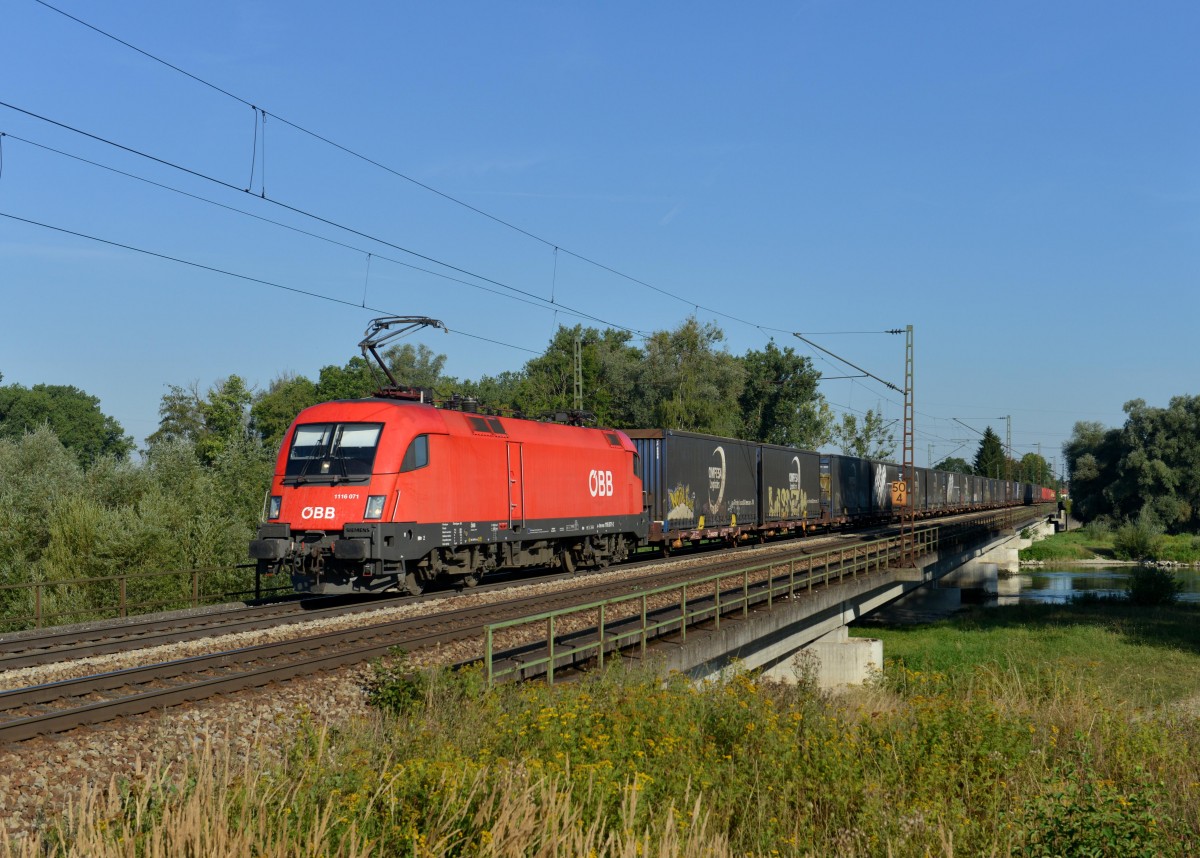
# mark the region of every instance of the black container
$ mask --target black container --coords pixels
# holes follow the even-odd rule
[[[867,517],[871,515],[871,463],[867,460],[841,455],[832,454],[822,457],[823,464],[827,458],[830,483],[830,496],[831,518],[835,519]]]
[[[750,442],[675,430],[627,430],[641,457],[644,489],[647,493],[651,519],[661,524],[663,532],[755,525],[758,521],[758,445]]]
[[[787,521],[819,520],[822,516],[821,455],[788,447],[760,444],[760,463],[759,500],[760,522],[766,524]]]

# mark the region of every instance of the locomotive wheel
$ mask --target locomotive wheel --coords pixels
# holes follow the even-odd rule
[[[420,595],[423,591],[423,587],[419,582],[415,573],[407,573],[405,577],[405,586],[408,594],[415,596]]]
[[[475,587],[479,584],[481,576],[478,574],[470,574],[465,576],[461,580],[461,584],[464,589],[471,589]]]
[[[576,562],[572,551],[568,550],[561,551],[562,567],[567,574],[574,574],[576,570]]]

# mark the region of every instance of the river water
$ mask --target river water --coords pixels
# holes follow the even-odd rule
[[[1126,566],[1107,567],[1047,567],[1032,569],[1022,569],[1018,575],[989,581],[984,587],[988,592],[997,594],[994,604],[1037,603],[1064,603],[1079,595],[1087,593],[1098,595],[1124,595],[1132,567]],[[1200,568],[1184,567],[1173,570],[1183,586],[1179,601],[1200,602]]]

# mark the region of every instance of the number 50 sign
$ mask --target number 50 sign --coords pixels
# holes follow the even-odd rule
[[[893,506],[906,506],[908,502],[907,497],[907,486],[905,481],[895,481],[891,483],[891,497]]]

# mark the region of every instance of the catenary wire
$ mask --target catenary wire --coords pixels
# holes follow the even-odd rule
[[[415,265],[282,222],[269,218],[177,188],[16,135],[7,134],[13,139],[42,150],[122,176],[167,191],[314,239],[435,277],[522,303],[540,309],[548,309],[611,326],[608,322],[556,302],[549,302],[535,295],[532,299],[501,291],[430,269]]]
[[[600,262],[584,254],[573,251],[431,186],[286,118],[273,113],[276,119],[298,131],[447,200],[543,244],[568,254],[586,263],[695,308],[757,329],[762,332],[770,331],[787,335],[787,330],[757,324],[721,310],[694,302]],[[262,196],[265,200],[265,134],[266,110],[239,96],[211,82],[43,0],[35,0],[41,5],[103,36],[196,82],[251,108],[256,113],[255,134],[255,157],[257,153],[258,114],[262,117],[264,137]],[[468,275],[488,280],[473,273],[362,233],[357,234]],[[636,334],[644,334],[583,314],[577,315]],[[335,227],[357,232],[340,224],[324,221]],[[316,217],[299,209],[290,209],[305,216]],[[824,332],[828,335],[859,332]],[[3,164],[0,149],[0,175]],[[251,184],[253,180],[254,165],[252,161]],[[918,411],[930,419],[939,419]],[[497,282],[503,288],[513,288]]]
[[[295,130],[388,173],[542,244],[559,250],[587,264],[697,309],[764,331],[786,334],[786,330],[764,326],[715,308],[703,305],[614,268],[584,254],[562,247],[560,243],[550,240],[466,202],[310,129],[272,112],[274,118]],[[148,51],[134,45],[43,0],[36,0],[40,5],[77,23],[234,100],[261,113],[265,130],[266,110],[231,92]],[[265,198],[265,181],[263,193]]]
[[[391,313],[392,311],[365,305],[243,274],[107,239],[81,232],[41,222],[0,211],[0,216],[18,222],[96,242],[221,275],[258,284],[357,309],[365,309],[375,313]],[[450,332],[478,340],[537,355],[541,352],[457,329]]]
[[[259,198],[275,206],[357,236],[400,251],[414,257],[533,299],[545,301],[533,293],[457,266],[324,217],[276,199],[263,196]],[[0,101],[1,106],[137,156],[236,192],[254,195],[226,181],[183,166],[57,120],[39,114],[4,101]],[[639,337],[646,337],[645,332],[607,321],[568,307],[577,315]]]

